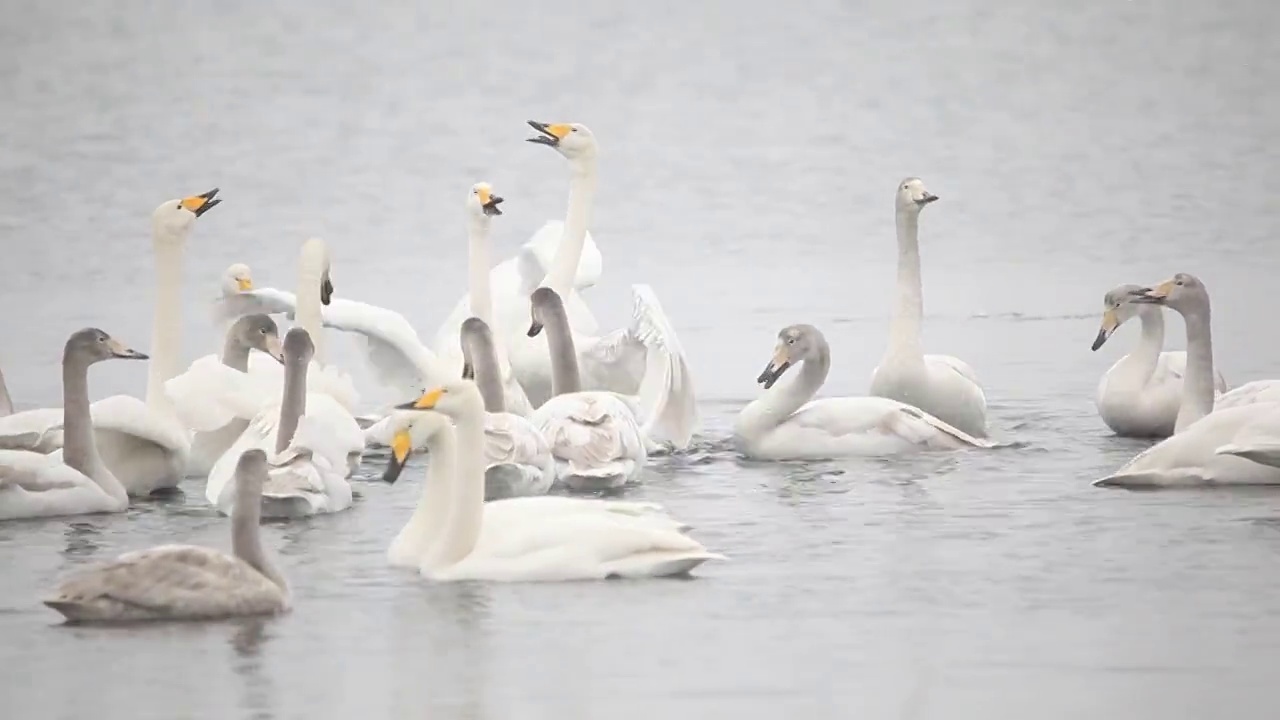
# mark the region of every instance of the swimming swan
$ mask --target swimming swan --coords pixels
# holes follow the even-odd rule
[[[593,492],[621,487],[636,476],[647,462],[646,436],[637,418],[637,407],[615,393],[606,391],[583,391],[572,334],[560,296],[552,288],[538,288],[531,296],[532,325],[528,331],[530,337],[537,336],[545,327],[553,377],[553,395],[534,412],[531,421],[549,444],[556,463],[556,478],[571,490]]]
[[[352,419],[350,426],[335,426],[332,420],[341,410],[329,395],[307,392],[308,372],[315,349],[308,332],[303,327],[294,327],[287,333],[284,342],[284,381],[279,403],[262,407],[243,434],[215,464],[209,475],[205,497],[222,512],[229,514],[235,505],[233,475],[239,457],[245,450],[274,448],[271,471],[262,491],[263,516],[270,518],[295,518],[344,510],[352,504],[352,490],[347,480],[349,452],[353,442],[363,449],[363,436]],[[228,392],[228,402],[237,395]]]
[[[826,379],[830,366],[830,347],[821,332],[811,325],[797,324],[780,330],[773,357],[757,379],[766,390],[740,412],[735,424],[734,444],[746,457],[765,460],[826,459],[845,456],[886,454],[925,449],[957,449],[967,447],[992,447],[991,441],[974,437],[914,407],[892,399],[872,396],[812,399]],[[783,374],[794,365],[801,365],[799,376],[789,383],[774,387]]]
[[[242,315],[227,328],[222,355],[209,355],[196,359],[186,371],[165,383],[165,391],[179,417],[186,427],[195,430],[187,465],[187,476],[207,476],[216,460],[229,449],[247,428],[253,415],[237,416],[234,405],[223,402],[217,389],[223,379],[218,375],[228,369],[247,374],[251,350],[259,350],[283,365],[284,357],[277,325],[267,314]]]
[[[399,409],[441,413],[454,423],[438,422],[429,428],[427,444],[432,467],[426,484],[446,482],[447,513],[435,515],[444,522],[423,545],[417,568],[424,575],[435,580],[550,581],[685,575],[708,559],[724,559],[682,532],[682,525],[662,516],[610,512],[599,504],[580,506],[580,510],[543,511],[547,508],[594,501],[551,497],[515,498],[484,503],[483,401],[474,383],[461,379],[436,388]],[[428,520],[434,519],[424,502],[418,506]],[[454,472],[436,473],[437,462]],[[425,529],[420,525],[409,532]]]
[[[105,565],[76,573],[43,602],[73,623],[218,619],[236,616],[275,615],[290,610],[290,592],[284,579],[269,561],[262,548],[259,529],[260,495],[267,473],[266,454],[257,449],[247,451],[239,458],[236,466],[237,503],[232,513],[232,555],[204,547],[185,545],[166,545],[128,553]]]
[[[163,389],[164,382],[179,374],[181,366],[181,275],[185,242],[196,219],[220,203],[216,188],[203,194],[163,202],[152,214],[153,245],[156,261],[157,292],[155,303],[146,402],[127,395],[111,396],[93,403],[91,407],[96,443],[103,462],[123,484],[130,496],[146,496],[157,490],[173,488],[185,474],[190,438],[187,430],[180,423]],[[59,419],[62,414],[56,409],[39,409],[13,415],[0,424],[0,436],[16,432],[36,432],[43,442],[58,446]]]
[[[99,456],[91,421],[87,374],[90,365],[108,359],[147,359],[146,355],[128,348],[99,329],[87,328],[74,333],[65,343],[63,361],[62,453],[48,455],[25,450],[0,449],[0,520],[124,511],[129,507],[126,490]]]
[[[889,344],[881,363],[873,372],[870,388],[871,395],[889,398],[911,405],[974,437],[986,437],[986,398],[971,366],[952,356],[923,354],[921,332],[923,312],[918,227],[920,212],[926,206],[939,198],[927,190],[920,178],[907,178],[898,185],[895,202],[898,252],[898,296],[891,323]]]
[[[1257,442],[1256,430],[1280,407],[1273,403],[1260,403],[1215,410],[1210,298],[1204,284],[1192,274],[1180,273],[1156,286],[1136,291],[1135,302],[1159,304],[1173,309],[1185,318],[1187,340],[1187,367],[1175,434],[1139,454],[1115,473],[1093,483],[1098,486],[1139,487],[1166,487],[1280,484],[1280,469],[1246,459],[1244,445]]]
[[[1173,434],[1180,405],[1186,366],[1186,353],[1182,351],[1162,351],[1164,335],[1164,310],[1156,305],[1134,301],[1133,295],[1142,289],[1140,285],[1126,284],[1112,289],[1105,294],[1101,326],[1092,347],[1096,352],[1122,324],[1136,315],[1141,322],[1141,335],[1134,350],[1117,361],[1102,377],[1097,390],[1096,405],[1103,421],[1120,437],[1167,437]],[[1215,377],[1215,391],[1226,392],[1226,381],[1219,372]]]

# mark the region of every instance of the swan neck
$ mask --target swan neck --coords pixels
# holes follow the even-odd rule
[[[223,351],[220,360],[226,366],[242,372],[248,372],[248,367],[250,348],[242,342],[233,329],[227,333],[224,343]]]
[[[457,444],[453,449],[456,460],[450,495],[451,508],[435,560],[443,566],[452,565],[466,558],[474,549],[480,533],[484,512],[484,466],[482,454],[484,434],[482,412],[466,411],[453,418]],[[436,434],[437,439],[452,433],[446,430]],[[428,450],[434,455],[438,448],[432,447]]]
[[[146,396],[146,401],[149,408],[162,411],[168,409],[168,402],[163,383],[179,374],[181,349],[181,276],[185,239],[177,240],[158,240],[154,242],[154,253],[156,261],[156,290]]]
[[[88,365],[81,360],[71,357],[64,357],[63,364],[64,415],[63,420],[63,459],[65,464],[88,477],[94,478],[96,449],[93,432],[87,378]]]
[[[557,307],[545,320],[544,327],[549,347],[552,376],[552,396],[571,393],[580,392],[582,387],[575,346],[570,327],[563,307]]]
[[[490,285],[489,246],[490,219],[486,217],[471,217],[468,225],[469,243],[469,292],[471,315],[480,319],[492,327],[493,323],[493,303]]]
[[[234,555],[266,577],[283,590],[287,587],[283,578],[267,559],[261,543],[260,519],[261,509],[261,493],[242,492],[236,491],[232,514],[232,549]],[[237,482],[237,491],[241,485]]]
[[[570,164],[571,172],[568,206],[562,237],[551,262],[551,268],[542,285],[553,289],[565,299],[574,288],[574,281],[585,243],[585,239],[590,223],[597,178],[595,157],[590,157]]]
[[[1139,316],[1141,330],[1137,345],[1125,360],[1126,374],[1132,373],[1131,377],[1135,383],[1134,387],[1145,384],[1154,373],[1159,361],[1159,357],[1163,349],[1164,335],[1164,313],[1158,306],[1142,306]]]
[[[483,399],[485,411],[492,413],[506,412],[505,395],[502,384],[498,357],[495,349],[491,344],[471,338],[464,338],[464,342],[468,343],[466,354],[473,368],[475,381]]]
[[[906,210],[896,212],[896,225],[898,252],[897,269],[897,298],[890,326],[890,356],[917,359],[923,364],[923,352],[921,338],[922,311],[922,296],[921,265],[918,241],[918,212]]]
[[[318,363],[324,363],[324,339],[322,321],[321,285],[323,278],[322,259],[313,256],[304,249],[299,268],[299,285],[296,295],[295,322],[308,332],[314,347],[313,359]]]
[[[754,427],[757,432],[775,427],[783,422],[807,402],[811,400],[824,383],[830,368],[830,348],[824,338],[818,338],[814,355],[802,361],[797,376],[790,382],[776,384],[751,403],[743,411],[747,424]]]
[[[6,416],[13,413],[13,405],[2,371],[0,371],[0,417]]]
[[[1210,312],[1207,305],[1203,310],[1185,315],[1187,342],[1187,361],[1182,400],[1175,426],[1175,433],[1213,411],[1215,391]]]
[[[276,445],[276,452],[280,453],[287,449],[292,441],[302,416],[306,410],[306,382],[308,367],[305,361],[291,359],[286,366]]]

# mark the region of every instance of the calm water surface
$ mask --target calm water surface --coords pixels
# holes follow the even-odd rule
[[[65,628],[36,599],[68,571],[134,549],[174,540],[226,547],[227,523],[206,507],[198,480],[178,502],[139,504],[125,514],[0,525],[0,700],[5,718],[706,718],[1273,718],[1280,647],[1280,495],[1268,492],[1113,493],[1089,486],[1145,446],[1110,436],[1091,406],[1098,377],[1136,338],[1131,327],[1091,354],[1103,292],[1121,282],[1154,282],[1182,269],[1199,274],[1214,294],[1216,355],[1230,382],[1280,376],[1280,343],[1269,315],[1277,271],[1280,6],[1263,0],[901,3],[817,1],[800,6],[729,3],[311,3],[295,0],[149,3],[91,0],[76,4],[6,2],[0,30],[0,239],[0,360],[21,407],[57,404],[60,348],[68,332],[92,324],[145,349],[153,284],[147,214],[162,200],[221,186],[225,203],[199,221],[187,251],[184,299],[188,358],[219,348],[206,310],[224,266],[248,261],[262,284],[292,289],[300,240],[315,233],[331,242],[340,294],[399,309],[429,338],[465,287],[464,193],[485,178],[508,199],[494,238],[503,257],[564,208],[568,173],[554,152],[524,143],[526,119],[587,122],[603,144],[594,233],[605,257],[605,277],[588,298],[606,326],[626,321],[630,282],[651,282],[678,327],[696,373],[704,426],[694,452],[658,461],[628,496],[661,501],[732,561],[705,566],[693,581],[537,585],[433,584],[386,566],[383,552],[415,502],[419,480],[383,487],[380,456],[367,459],[351,512],[265,529],[296,592],[296,612],[274,621],[106,630]],[[826,395],[863,393],[886,342],[894,275],[892,189],[906,175],[920,175],[941,198],[922,219],[927,348],[969,360],[986,384],[994,433],[1013,446],[986,452],[811,464],[747,463],[726,448],[729,429],[782,325],[807,321],[825,330],[836,356]],[[92,371],[92,395],[144,392],[143,365],[108,362]],[[333,338],[338,360],[355,374],[369,409],[386,403],[348,338]]]

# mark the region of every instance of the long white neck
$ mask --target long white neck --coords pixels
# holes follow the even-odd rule
[[[442,567],[453,565],[467,557],[474,549],[480,533],[484,514],[484,473],[483,444],[484,440],[483,413],[478,406],[475,412],[466,412],[453,419],[457,437],[458,453],[450,499],[450,509],[443,532],[436,549],[432,554],[435,561]],[[434,454],[437,450],[432,446],[428,451]]]
[[[166,413],[171,410],[167,396],[164,391],[164,383],[180,373],[182,329],[181,306],[181,278],[185,238],[165,241],[157,240],[153,243],[156,263],[156,290],[146,398],[149,409]]]
[[[321,285],[324,271],[323,260],[318,253],[309,251],[312,247],[309,242],[303,249],[299,267],[299,284],[296,295],[295,322],[307,331],[315,348],[313,358],[315,362],[323,364],[325,343],[322,320]]]
[[[0,372],[0,417],[6,416],[13,413],[13,405],[2,372]]]
[[[918,235],[919,211],[899,210],[896,214],[896,226],[898,250],[897,279],[897,297],[890,327],[890,344],[886,355],[900,362],[907,361],[924,362],[921,338],[922,310],[922,289]]]
[[[491,222],[489,218],[471,216],[468,225],[469,256],[468,260],[469,278],[469,296],[471,315],[482,320],[493,328],[493,303],[490,285],[489,236]]]
[[[1181,402],[1175,425],[1175,434],[1206,415],[1213,411],[1215,396],[1214,369],[1212,352],[1211,319],[1210,309],[1207,304],[1203,310],[1184,315],[1187,339],[1187,361]]]
[[[741,411],[736,422],[736,433],[749,438],[771,430],[783,422],[814,396],[824,383],[830,369],[830,351],[825,339],[819,338],[816,356],[802,361],[797,377],[791,382],[777,383]]]
[[[541,284],[554,290],[566,300],[574,287],[574,281],[580,261],[590,223],[597,178],[596,158],[590,157],[570,164],[571,173],[568,208],[561,240],[553,256],[550,270]]]
[[[454,478],[457,472],[457,435],[446,420],[445,426],[435,433],[427,442],[429,462],[427,476],[423,484],[419,501],[410,518],[391,545],[389,553],[396,564],[407,564],[411,561],[432,568],[440,566],[436,556],[439,539],[443,536],[451,509]]]
[[[1147,304],[1139,313],[1141,332],[1137,345],[1125,360],[1125,371],[1134,381],[1132,387],[1142,387],[1154,374],[1163,347],[1164,335],[1164,314],[1161,308]]]

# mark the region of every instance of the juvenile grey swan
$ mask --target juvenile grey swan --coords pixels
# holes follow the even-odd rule
[[[502,382],[497,350],[491,330],[485,321],[476,316],[463,321],[460,335],[463,361],[463,378],[475,380],[483,398],[486,412],[484,425],[485,493],[485,500],[545,494],[555,481],[555,462],[546,439],[529,420],[506,410],[506,393]]]
[[[71,623],[172,620],[206,620],[237,616],[278,614],[290,610],[290,594],[286,582],[264,555],[260,537],[260,496],[269,471],[265,452],[254,448],[241,454],[236,469],[237,501],[232,516],[232,556],[209,548],[187,545],[166,545],[128,553],[105,565],[77,573],[63,583],[53,595],[42,602],[63,615]]]
[[[108,359],[148,359],[146,355],[128,348],[100,329],[86,328],[72,334],[65,344],[62,366],[64,395],[62,452],[48,455],[27,450],[0,450],[0,520],[123,511],[129,506],[126,490],[99,456],[91,419],[86,375],[90,365]]]

